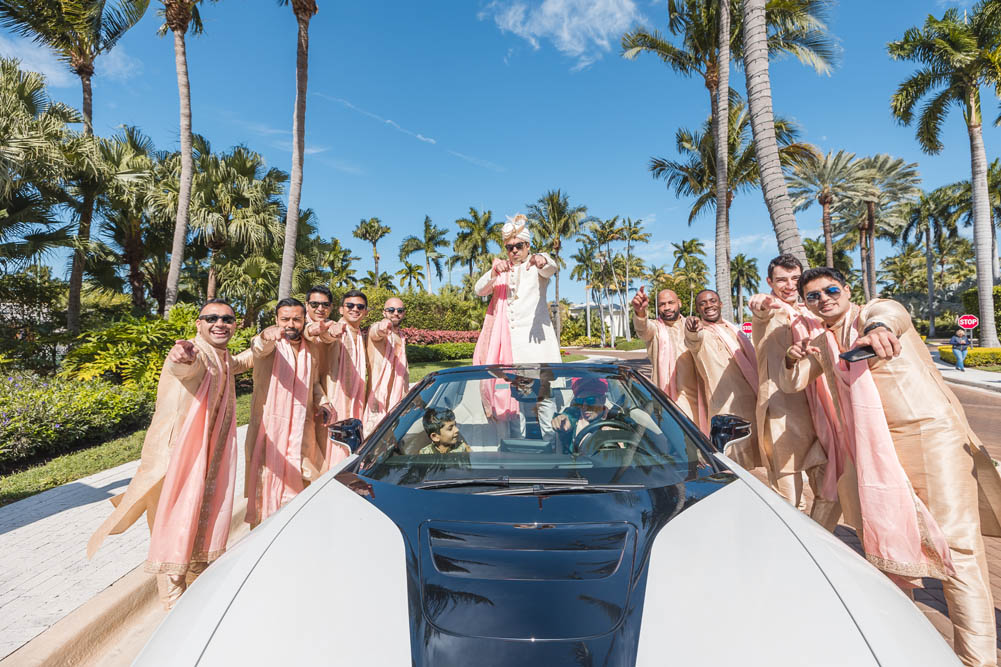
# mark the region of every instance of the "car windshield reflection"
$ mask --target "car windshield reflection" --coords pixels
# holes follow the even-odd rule
[[[714,464],[690,423],[657,392],[628,369],[577,365],[478,367],[438,375],[365,445],[359,472],[369,478],[403,486],[463,493],[489,493],[493,495],[520,495],[513,487],[530,485],[545,492],[549,490],[592,492],[659,487],[689,481],[715,472]]]

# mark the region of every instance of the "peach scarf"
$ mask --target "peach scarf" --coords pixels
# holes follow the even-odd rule
[[[805,391],[815,432],[826,454],[828,462],[820,489],[823,498],[834,502],[838,497],[837,483],[845,467],[845,453],[843,447],[838,447],[837,434],[838,427],[833,399],[825,377],[821,376],[807,387]],[[801,305],[795,307],[776,298],[789,316],[792,341],[797,343],[803,340],[813,340],[825,332],[822,322],[815,318]]]
[[[915,494],[897,456],[878,391],[867,363],[859,362],[849,364],[839,358],[840,350],[834,332],[827,330],[826,340],[834,365],[834,377],[846,427],[842,433],[849,453],[855,463],[862,520],[862,540],[866,558],[880,569],[893,576],[899,585],[906,587],[915,586],[911,580],[921,577],[944,579],[955,573],[945,536],[924,504]],[[859,336],[855,323],[849,326],[849,348]],[[856,321],[861,311],[853,306]]]
[[[364,431],[368,435],[387,413],[398,404],[407,391],[409,384],[409,375],[404,338],[391,328],[384,340],[385,356],[377,375],[372,376],[368,400],[365,408]],[[369,329],[370,343],[374,349],[377,344],[371,338],[373,331]],[[382,327],[383,323],[377,323],[372,327]]]
[[[207,371],[197,391],[191,411],[183,423],[172,452],[160,495],[151,536],[147,569],[170,574],[184,574],[191,562],[212,562],[225,551],[230,530],[236,477],[236,439],[235,394],[229,353],[224,350],[221,355],[221,366],[206,361]],[[216,415],[209,415],[210,398],[218,392],[222,395]],[[214,349],[206,355],[216,355]]]
[[[508,314],[508,278],[511,272],[500,273],[495,281],[492,296],[479,338],[474,349],[473,361],[474,365],[509,364],[513,363],[512,347]],[[495,419],[504,420],[514,417],[518,412],[518,403],[511,395],[510,386],[506,381],[502,383],[495,379],[481,381],[480,386],[481,396],[486,412]]]
[[[366,400],[366,359],[365,340],[361,332],[347,325],[339,340],[333,344],[341,346],[338,351],[336,386],[332,400],[336,420],[344,420],[353,418],[362,419]]]
[[[752,343],[735,325],[725,320],[720,320],[713,323],[704,322],[705,328],[719,339],[729,350],[745,379],[750,385],[756,394],[759,386],[758,371],[755,351]]]
[[[657,328],[658,355],[657,360],[661,384],[660,389],[674,401],[678,398],[679,392],[676,368],[678,356],[673,339],[669,331],[670,327],[659,320],[654,320],[654,324]],[[680,322],[678,326],[684,326]]]
[[[285,339],[276,342],[272,371],[252,459],[249,463],[254,474],[249,475],[248,502],[246,521],[252,525],[256,525],[274,513],[304,489],[302,474],[302,442],[312,388],[312,353],[308,341],[301,341],[298,350]]]

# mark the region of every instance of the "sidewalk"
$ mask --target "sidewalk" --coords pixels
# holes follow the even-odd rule
[[[111,512],[110,498],[124,491],[139,464],[137,460],[50,490],[0,508],[0,659],[6,657],[145,561],[149,542],[149,531],[144,517],[122,534],[109,536],[91,561],[86,558],[86,542]],[[237,431],[238,470],[243,470],[245,425]],[[238,473],[236,495],[242,495],[244,476]]]
[[[949,382],[962,385],[974,387],[1001,393],[1001,373],[968,368],[963,372],[956,370],[954,365],[941,361],[937,347],[928,346],[935,362],[943,377]]]

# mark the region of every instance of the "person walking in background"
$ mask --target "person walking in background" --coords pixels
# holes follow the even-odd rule
[[[964,329],[958,329],[950,339],[950,343],[956,359],[955,367],[958,371],[965,372],[965,359],[967,355],[970,342]]]

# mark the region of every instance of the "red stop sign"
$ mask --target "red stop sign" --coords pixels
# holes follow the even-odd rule
[[[977,316],[970,314],[963,314],[958,319],[958,326],[964,329],[975,329],[979,324],[979,320]]]
[[[744,322],[741,326],[741,330],[744,334],[748,336],[752,335],[752,322]]]

